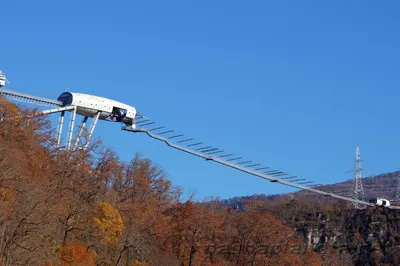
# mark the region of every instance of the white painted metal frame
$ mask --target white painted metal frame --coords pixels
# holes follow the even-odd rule
[[[79,143],[80,139],[81,138],[85,127],[87,122],[88,118],[89,117],[85,116],[80,127],[79,131],[74,144],[74,149],[76,149]]]
[[[95,116],[93,120],[92,125],[91,125],[89,133],[88,138],[86,141],[85,145],[83,146],[83,150],[86,150],[88,147],[89,143],[91,139],[95,128],[97,124],[99,118],[101,114],[101,112],[98,112]]]

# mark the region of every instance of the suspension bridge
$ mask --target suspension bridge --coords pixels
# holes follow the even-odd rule
[[[57,149],[61,148],[61,137],[64,121],[65,112],[70,112],[71,116],[65,149],[67,152],[71,149],[75,150],[79,148],[86,150],[97,124],[98,120],[104,120],[114,122],[119,122],[123,124],[122,129],[127,132],[145,134],[151,138],[164,143],[170,147],[194,156],[232,168],[237,170],[266,180],[272,182],[321,195],[346,201],[357,206],[376,206],[376,203],[372,203],[360,198],[358,194],[348,195],[342,195],[340,191],[327,190],[328,186],[321,184],[316,184],[312,181],[292,175],[280,170],[271,168],[269,166],[246,159],[202,142],[158,123],[140,113],[136,113],[136,108],[110,99],[86,94],[65,92],[56,100],[36,96],[10,90],[3,89],[4,83],[0,85],[0,96],[9,100],[18,101],[41,106],[51,107],[51,109],[39,111],[38,115],[47,115],[56,113],[60,113],[59,122],[57,132]],[[93,119],[90,127],[88,137],[82,147],[78,147],[78,144],[89,118]],[[77,114],[83,116],[83,119],[74,142],[73,139],[75,119]],[[392,209],[400,209],[400,206],[392,206],[385,206]]]

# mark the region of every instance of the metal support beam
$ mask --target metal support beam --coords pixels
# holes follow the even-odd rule
[[[219,156],[220,158],[233,156],[233,154],[227,154]]]
[[[212,155],[210,154],[215,154],[225,152],[222,150],[218,151],[210,152],[207,154]]]
[[[301,179],[292,180],[289,182],[295,182],[307,180],[304,178]]]
[[[167,138],[169,139],[177,138],[183,136],[185,135],[183,134],[178,134],[180,135],[176,135],[169,137]]]
[[[210,148],[212,149],[201,150],[201,152],[205,153],[209,153],[210,152],[220,150],[217,148]]]
[[[66,150],[69,151],[71,145],[73,132],[75,120],[76,114],[76,107],[75,105],[73,110],[72,110],[70,123],[68,135],[67,140]]]
[[[273,173],[270,175],[276,176],[274,177],[279,176],[285,176],[289,174],[285,173]]]
[[[298,182],[298,184],[302,184],[302,185],[306,184],[310,184],[315,182],[313,181],[307,181],[305,182]]]
[[[277,174],[282,172],[277,170],[276,170],[272,170],[270,171],[266,171],[261,173],[267,174],[271,174],[272,173]]]
[[[70,111],[70,110],[74,109],[74,106],[69,106],[65,107],[55,108],[54,109],[39,111],[35,114],[27,116],[8,117],[2,118],[4,119],[8,119],[25,118],[31,118],[39,116],[45,115],[62,112],[66,111]]]
[[[175,131],[173,130],[169,130],[165,131],[157,134],[160,134],[158,135],[167,134]]]
[[[91,125],[89,133],[88,138],[86,141],[85,146],[84,144],[83,150],[86,150],[92,137],[93,133],[97,123],[100,116],[101,112],[98,112],[95,116],[93,120],[92,125]]]
[[[150,131],[154,131],[159,130],[165,128],[165,126],[160,126],[162,127],[155,127],[157,128],[150,129]]]
[[[193,138],[189,138],[189,139],[182,140],[177,142],[177,143],[181,143],[191,141],[193,140]]]
[[[59,119],[58,131],[57,136],[57,140],[56,149],[58,149],[60,145],[61,139],[62,129],[64,120],[65,112],[66,111],[62,111]]]
[[[1,89],[0,92],[0,96],[4,96],[6,98],[23,102],[40,105],[49,106],[62,106],[61,102],[41,97],[39,97],[27,94],[17,92],[3,89]]]
[[[239,162],[235,164],[241,165],[242,164],[246,164],[251,162],[253,161],[242,161],[244,162]]]
[[[151,125],[156,123],[154,122],[150,122],[148,123],[139,125],[142,126],[140,127]]]
[[[229,161],[227,162],[232,161],[238,160],[243,158],[241,157],[238,157],[234,158],[228,159],[225,161]]]
[[[297,178],[297,176],[291,176],[287,177],[282,177],[281,179],[285,180],[286,179],[290,179]]]
[[[79,131],[74,144],[74,148],[76,148],[82,135],[87,122],[88,118],[89,117],[85,116],[80,127]]]
[[[146,119],[138,122],[136,122],[136,125],[141,125],[139,124],[145,123],[149,121],[150,121],[150,119]]]
[[[187,145],[187,147],[196,146],[203,144],[203,142],[200,142],[196,143]]]
[[[314,187],[320,187],[323,185],[321,184],[313,184],[311,185],[307,185],[307,186],[312,187],[316,188]]]
[[[196,150],[200,151],[201,150],[205,150],[213,147],[211,146],[208,146],[204,147],[196,149]]]
[[[37,115],[46,115],[54,113],[56,113],[60,112],[73,110],[73,109],[77,107],[75,106],[66,106],[68,107],[53,108],[55,109],[46,110],[38,112]]]

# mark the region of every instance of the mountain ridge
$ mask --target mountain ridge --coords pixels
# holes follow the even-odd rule
[[[366,177],[362,177],[363,188],[366,200],[373,199],[377,197],[381,197],[387,199],[392,202],[395,201],[396,197],[397,189],[400,176],[400,171],[394,171]],[[245,196],[238,196],[226,199],[220,199],[219,202],[225,206],[242,209],[245,201],[251,200],[264,201],[268,202],[271,201],[282,200],[287,201],[296,198],[307,196],[313,196],[325,202],[337,202],[338,200],[329,198],[306,191],[297,191],[292,193],[274,194],[273,195],[267,194],[256,194]],[[344,196],[351,196],[351,192],[353,188],[353,179],[349,179],[342,182],[317,186],[315,188],[330,192]]]

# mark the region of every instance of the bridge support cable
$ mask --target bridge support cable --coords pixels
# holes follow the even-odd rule
[[[376,205],[368,202],[350,198],[331,193],[316,189],[315,188],[300,184],[292,183],[286,180],[272,176],[273,175],[266,174],[229,162],[217,157],[212,156],[203,154],[201,152],[192,150],[186,147],[181,146],[176,144],[161,136],[154,134],[147,129],[140,129],[142,128],[135,129],[131,129],[124,126],[123,130],[136,133],[145,133],[150,137],[157,140],[161,141],[168,145],[168,146],[187,153],[204,159],[206,160],[215,162],[246,173],[268,180],[272,182],[277,182],[284,185],[299,189],[308,191],[326,196],[328,196],[342,200],[365,205],[374,206]]]

